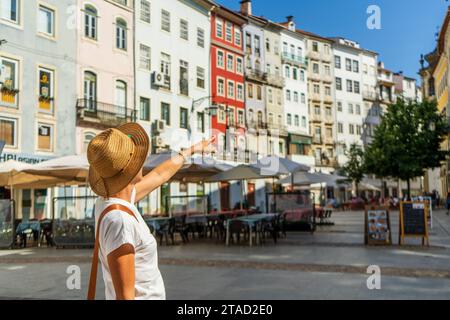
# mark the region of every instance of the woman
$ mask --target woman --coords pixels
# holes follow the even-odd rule
[[[95,205],[96,229],[96,243],[94,254],[88,298],[92,300],[95,296],[95,283],[98,257],[101,263],[105,285],[106,299],[111,300],[134,300],[165,299],[165,287],[158,266],[157,245],[156,241],[135,205],[139,201],[172,178],[183,165],[187,157],[197,153],[208,153],[213,151],[214,138],[200,143],[180,153],[163,163],[146,176],[142,177],[142,170],[149,151],[149,139],[144,129],[136,123],[129,123],[115,129],[109,129],[101,133],[93,139],[89,145],[87,153],[90,166],[89,175],[89,182],[92,189],[99,197]]]

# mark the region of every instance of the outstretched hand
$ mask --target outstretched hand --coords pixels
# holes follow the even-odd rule
[[[192,154],[199,153],[203,154],[207,154],[211,153],[216,152],[216,148],[215,144],[216,138],[215,136],[207,140],[204,140],[192,146],[191,149]]]

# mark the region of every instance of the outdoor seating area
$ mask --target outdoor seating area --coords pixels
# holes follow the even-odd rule
[[[209,241],[216,244],[253,246],[274,243],[287,236],[287,231],[296,230],[314,232],[317,225],[332,225],[331,216],[334,211],[317,205],[315,197],[310,188],[312,184],[335,184],[337,180],[346,178],[336,175],[308,172],[311,168],[287,159],[270,156],[254,164],[233,166],[210,158],[196,158],[184,166],[169,183],[179,181],[191,183],[219,184],[225,182],[237,182],[241,189],[239,202],[231,210],[223,206],[211,206],[211,195],[197,196],[176,196],[160,200],[166,205],[162,213],[143,215],[144,219],[160,245],[170,245],[189,244],[195,241]],[[74,247],[90,247],[94,245],[95,229],[94,212],[95,196],[87,192],[86,183],[89,167],[85,154],[54,159],[34,165],[9,161],[0,165],[0,184],[11,190],[11,200],[5,199],[2,211],[2,234],[5,238],[1,245],[17,248],[24,248],[32,246],[55,246],[59,248]],[[52,199],[51,215],[44,215],[40,218],[28,218],[19,213],[14,198],[15,191],[37,185],[41,188],[65,188],[70,186],[83,187],[85,196],[75,197],[56,197]],[[248,206],[248,192],[244,187],[246,181],[256,181],[266,180],[265,207]],[[150,155],[144,166],[144,172],[149,172],[171,157],[171,153]],[[170,206],[168,201],[174,201]]]

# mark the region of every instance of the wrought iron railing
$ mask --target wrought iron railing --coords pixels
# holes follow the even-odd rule
[[[99,123],[103,125],[113,127],[121,125],[128,122],[136,122],[136,111],[132,109],[122,106],[105,103],[90,99],[78,99],[76,107],[77,113],[77,120],[82,121]]]

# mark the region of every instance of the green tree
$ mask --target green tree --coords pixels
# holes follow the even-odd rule
[[[387,111],[381,118],[381,122],[375,131],[374,139],[365,152],[364,162],[367,173],[371,173],[383,178],[389,177],[406,181],[408,199],[411,195],[410,181],[415,178],[423,176],[426,169],[439,167],[445,159],[448,152],[441,150],[441,145],[444,140],[448,130],[447,119],[445,115],[438,113],[436,101],[412,102],[406,102],[401,98],[396,103],[389,106]]]
[[[356,190],[356,195],[359,195],[359,190],[358,185],[362,180],[364,176],[365,171],[364,162],[364,152],[361,146],[357,144],[351,144],[349,149],[345,151],[345,155],[347,156],[348,160],[346,164],[342,168],[343,173],[354,183]]]

